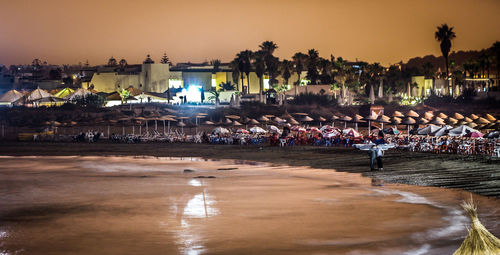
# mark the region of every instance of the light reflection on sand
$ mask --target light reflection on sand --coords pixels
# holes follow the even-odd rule
[[[449,254],[458,247],[466,231],[467,219],[458,206],[462,199],[469,197],[467,192],[397,185],[373,186],[371,180],[358,175],[303,167],[273,166],[262,164],[245,165],[237,161],[208,161],[197,158],[113,157],[0,157],[0,252],[11,253],[21,250],[26,254],[265,254]],[[498,234],[499,200],[477,197],[483,222],[494,234]],[[5,229],[14,229],[17,235],[11,237]],[[215,178],[195,178],[200,176],[215,176]],[[217,169],[234,169],[226,172]],[[190,168],[195,172],[183,172]]]

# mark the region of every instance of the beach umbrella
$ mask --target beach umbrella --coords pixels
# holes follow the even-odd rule
[[[292,114],[291,116],[286,110],[285,112],[282,116],[281,114],[281,118],[286,119],[288,119],[292,118]]]
[[[325,122],[326,120],[324,117],[320,116],[319,116],[317,120],[320,122],[320,126],[322,126],[322,122]]]
[[[227,119],[222,123],[225,125],[230,125],[234,122],[232,120],[228,119]]]
[[[292,118],[289,120],[289,123],[292,125],[299,125],[299,122]]]
[[[486,114],[485,117],[488,121],[492,122],[496,121],[496,118],[494,117],[490,114]]]
[[[301,112],[297,113],[293,113],[293,115],[302,116],[306,116],[309,114],[305,113],[299,113]]]
[[[277,127],[273,125],[269,125],[271,126],[268,126],[268,130],[272,133],[282,134],[282,131]]]
[[[181,121],[177,123],[177,126],[181,127],[181,131],[183,134],[183,127],[187,126],[186,125],[183,121]]]
[[[368,133],[370,136],[371,132],[371,121],[376,121],[378,117],[378,115],[376,114],[372,111],[371,110],[371,114],[365,117],[362,118],[367,121],[368,121]]]
[[[438,117],[437,117],[429,123],[437,125],[442,126],[446,124],[442,118]]]
[[[401,118],[405,116],[401,113],[402,112],[397,111],[395,111],[392,116],[392,117],[396,117]]]
[[[239,122],[235,120],[232,122],[233,127],[234,126],[241,126],[243,125]]]
[[[381,128],[383,131],[384,127],[384,124],[389,123],[391,123],[391,121],[389,117],[385,115],[381,114],[383,115],[378,116],[376,120],[374,121],[380,123],[381,123]]]
[[[461,120],[457,122],[459,123],[455,124],[459,126],[463,125],[467,125],[469,123],[464,120]]]
[[[361,137],[361,134],[357,131],[352,128],[347,128],[343,130],[342,129],[342,134],[346,136],[351,136],[355,138],[360,137]]]
[[[419,114],[412,110],[410,110],[405,114],[405,118],[406,117],[418,118],[419,116]]]
[[[270,119],[270,118],[274,118],[275,116],[276,115],[268,114],[267,115],[263,115],[266,117]]]
[[[240,129],[237,130],[236,133],[244,134],[248,134],[250,132],[245,129],[240,128]]]
[[[351,121],[355,123],[355,130],[358,131],[358,123],[364,122],[366,121],[364,121],[362,116],[358,114],[357,113]]]
[[[391,120],[391,124],[393,125],[397,125],[401,124],[402,120],[401,118],[397,117],[392,117]]]
[[[432,120],[434,118],[434,114],[432,112],[428,111],[424,113],[424,118],[428,120]]]
[[[331,119],[330,119],[332,122],[332,126],[335,127],[335,123],[334,123],[336,119],[337,121],[340,117],[336,115],[332,115]]]
[[[429,122],[430,121],[424,118],[420,118],[418,121],[419,124],[424,125],[428,124]]]
[[[435,132],[441,128],[439,127],[431,124],[426,127],[419,130],[417,131],[418,135],[429,135]]]
[[[208,121],[203,122],[204,125],[214,125],[214,122],[210,121],[206,120]]]
[[[473,255],[500,254],[500,239],[497,238],[486,229],[483,224],[479,221],[478,217],[477,208],[473,201],[472,196],[469,202],[464,201],[461,205],[465,211],[471,219],[471,225],[468,229],[468,234],[467,236],[461,245],[452,255]]]
[[[310,122],[315,120],[311,118],[312,117],[306,116],[301,119],[302,122]]]
[[[464,120],[465,121],[468,123],[470,123],[474,121],[474,120],[468,117],[465,117]]]
[[[469,118],[473,120],[475,120],[479,118],[480,117],[474,114],[470,114],[472,115],[469,115]]]
[[[478,126],[476,123],[472,122],[470,123],[469,123],[466,125],[472,128],[474,128]]]
[[[261,123],[255,119],[251,119],[248,123],[248,124],[255,125],[257,125]]]
[[[411,117],[407,117],[400,123],[403,124],[407,125],[408,133],[408,137],[410,134],[410,126],[416,124],[416,121]]]
[[[347,124],[346,124],[347,122],[352,120],[352,117],[346,115],[342,117],[338,120],[340,120],[344,122],[344,128],[347,128]]]
[[[458,113],[455,112],[452,117],[455,119],[460,120],[464,119],[465,118],[462,114]]]
[[[270,119],[265,116],[261,116],[258,120],[261,122],[268,122],[269,120]]]
[[[489,124],[490,122],[490,121],[482,117],[479,118],[474,121],[476,124]]]
[[[276,117],[272,120],[275,122],[279,123],[283,122],[283,119],[279,118],[280,117]]]
[[[226,118],[234,120],[239,120],[240,118],[240,116],[234,115],[229,115],[225,116]]]
[[[456,125],[458,122],[458,120],[454,118],[450,117],[446,120],[446,123],[449,125]]]
[[[448,118],[448,115],[445,114],[441,112],[442,113],[439,113],[437,117],[442,118],[440,119],[444,119],[443,120]]]

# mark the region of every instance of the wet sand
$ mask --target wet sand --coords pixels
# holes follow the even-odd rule
[[[372,180],[357,174],[293,166],[273,165],[237,160],[214,161],[194,158],[118,157],[0,157],[0,253],[10,254],[450,254],[458,247],[465,236],[469,221],[458,205],[469,196],[468,192],[428,187],[388,184],[381,186],[373,185]],[[479,196],[473,196],[479,203],[480,220],[493,234],[500,235],[500,200]]]
[[[500,158],[493,158],[455,155],[422,153],[413,153],[406,151],[389,150],[384,157],[384,172],[370,172],[368,165],[368,156],[366,152],[338,147],[333,148],[302,146],[282,148],[277,147],[239,146],[192,144],[172,144],[160,143],[138,144],[123,144],[101,143],[94,144],[80,143],[25,143],[9,142],[0,144],[0,155],[127,155],[133,156],[140,155],[186,157],[200,157],[214,159],[227,159],[248,160],[298,166],[307,166],[315,168],[333,169],[344,172],[357,173],[386,182],[459,189],[490,197],[500,198]]]

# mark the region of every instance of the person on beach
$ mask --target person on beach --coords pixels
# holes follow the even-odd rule
[[[383,163],[382,158],[383,154],[383,150],[381,146],[378,146],[385,144],[385,141],[382,133],[382,135],[379,134],[379,136],[375,142],[375,153],[378,170],[381,171],[383,170]]]

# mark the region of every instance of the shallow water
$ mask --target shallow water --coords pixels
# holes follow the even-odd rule
[[[0,157],[0,255],[27,254],[294,254],[451,254],[465,237],[469,221],[459,206],[462,200],[470,197],[469,192],[402,185],[379,185],[357,174],[341,173],[334,171],[233,161],[207,161],[196,158],[102,157]],[[500,236],[500,200],[473,196],[479,203],[480,220],[495,235]]]

